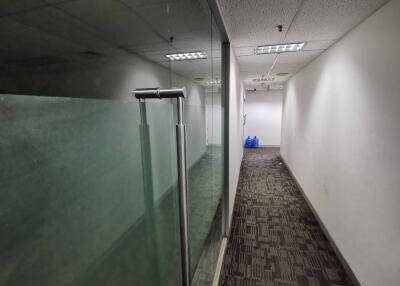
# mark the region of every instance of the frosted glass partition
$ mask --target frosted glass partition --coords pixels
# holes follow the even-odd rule
[[[31,96],[0,95],[0,265],[0,285],[20,286],[129,285],[180,285],[179,229],[174,122],[172,104],[168,102],[158,103],[147,102],[147,113],[151,142],[143,139],[138,101],[95,100]],[[146,145],[151,156],[150,164],[143,168],[143,152]],[[144,182],[147,173],[152,177],[151,184]]]
[[[224,170],[222,131],[223,121],[221,103],[221,41],[219,32],[210,10],[198,7],[198,11],[203,11],[202,20],[188,17],[185,24],[189,25],[193,24],[200,33],[195,45],[189,40],[183,41],[185,48],[207,52],[207,59],[184,61],[171,61],[169,66],[171,70],[172,87],[186,86],[187,94],[185,101],[185,116],[187,135],[188,182],[189,241],[192,282],[192,286],[212,285],[221,244],[223,224],[222,201],[224,186],[223,182]],[[188,81],[184,83],[178,74],[184,75]]]
[[[201,285],[211,285],[215,269],[218,256],[220,243],[222,238],[222,225],[221,200],[223,193],[223,148],[220,141],[216,145],[216,139],[212,138],[207,138],[207,121],[215,121],[211,126],[215,126],[221,123],[221,109],[214,109],[213,114],[206,114],[207,105],[206,98],[206,91],[204,86],[200,95],[199,102],[192,102],[188,100],[185,105],[185,116],[187,132],[187,147],[189,171],[188,169],[189,227],[190,250],[192,282],[194,286]],[[219,131],[212,129],[209,133],[217,138],[217,132],[222,131],[219,127]],[[215,95],[210,94],[211,98]],[[189,97],[192,95],[189,91]],[[221,138],[219,133],[218,137]]]

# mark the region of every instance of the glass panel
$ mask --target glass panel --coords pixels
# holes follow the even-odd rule
[[[221,42],[218,29],[212,18],[211,53],[211,62],[212,68],[211,79],[206,88],[205,100],[206,116],[206,136],[207,140],[206,163],[204,168],[208,172],[201,180],[201,184],[207,186],[205,190],[209,195],[207,202],[208,207],[206,207],[208,218],[203,217],[203,220],[209,221],[209,228],[207,237],[204,244],[200,260],[196,270],[194,281],[196,285],[212,285],[216,265],[221,244],[223,224],[222,206],[224,166],[223,156],[222,131],[221,86]]]
[[[207,52],[207,59],[195,59],[170,62],[173,77],[172,86],[182,86],[183,80],[190,81],[185,83],[188,93],[185,103],[185,118],[187,126],[188,171],[190,251],[192,281],[193,285],[212,285],[222,234],[222,216],[220,203],[223,191],[223,150],[221,142],[221,106],[220,91],[221,69],[221,43],[218,30],[206,1],[188,1],[190,9],[184,9],[184,14],[177,9],[170,13],[178,18],[185,18],[185,28],[174,35],[174,43],[176,43],[176,53],[193,52]]]
[[[190,229],[192,273],[195,285],[210,284],[216,259],[208,253],[218,253],[211,246],[220,242],[220,200],[222,192],[222,149],[220,139],[220,123],[219,95],[210,82],[220,76],[219,38],[206,0],[171,1],[109,0],[92,1],[88,0],[60,1],[31,0],[27,1],[6,1],[0,5],[0,15],[8,15],[0,19],[0,121],[0,285],[14,286],[137,285],[181,285],[175,126],[176,114],[175,100],[146,100],[145,105],[132,98],[131,91],[136,88],[173,87],[186,87],[188,91],[185,107],[188,145]],[[181,51],[206,51],[208,56],[206,60],[171,62],[165,55]]]
[[[171,104],[147,103],[147,115],[151,145],[143,136],[138,103],[117,101],[2,95],[0,99],[0,156],[2,164],[0,175],[0,250],[1,256],[0,285],[180,285],[179,257],[179,233],[176,182],[176,166],[173,110]],[[143,168],[143,151],[147,148],[151,157],[147,164],[151,169]],[[145,175],[150,173],[151,188],[144,184]]]
[[[180,252],[174,102],[167,100],[146,100],[146,112],[144,117],[144,106],[132,97],[131,91],[136,88],[171,87],[171,70],[165,56],[170,50],[168,4],[141,0],[103,0],[94,2],[89,0],[59,1],[8,1],[0,4],[0,15],[10,15],[0,20],[1,47],[0,52],[0,113],[0,272],[0,285],[14,286],[137,285],[181,285]],[[157,9],[154,5],[160,7],[156,23],[154,16]]]

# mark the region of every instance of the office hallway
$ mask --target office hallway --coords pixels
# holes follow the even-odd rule
[[[238,190],[234,210],[231,235],[229,240],[220,281],[220,286],[309,285],[351,285],[350,281],[319,225],[292,177],[280,158],[278,149],[266,148],[245,149],[244,157],[238,185]]]

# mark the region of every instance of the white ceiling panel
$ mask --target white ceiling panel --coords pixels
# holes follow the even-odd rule
[[[12,50],[20,51],[24,51],[29,55],[32,51],[47,54],[56,54],[68,52],[78,52],[82,50],[81,46],[62,39],[57,37],[55,37],[26,25],[19,23],[8,18],[2,18],[0,21],[0,37],[2,40],[2,46],[5,50],[4,44],[7,41],[16,43]]]
[[[244,56],[238,57],[238,61],[240,68],[241,71],[257,71],[261,72],[268,71],[274,60],[275,56],[274,54],[267,54],[265,55],[260,55]]]
[[[249,47],[236,47],[234,50],[236,56],[238,57],[245,56],[249,56],[254,55],[254,50],[256,46],[253,46]]]
[[[292,65],[294,68],[303,67],[309,62],[318,56],[321,52],[319,51],[299,51],[301,52],[297,52],[285,53],[279,54],[276,64],[277,65],[283,65],[288,66]]]
[[[299,12],[291,28],[286,37],[287,41],[300,41],[327,40],[338,39],[372,13],[383,4],[388,1],[384,0],[306,0],[302,8]]]
[[[177,52],[181,52],[202,51],[207,51],[210,57],[211,43],[210,35],[202,35],[198,36],[194,35],[192,36],[188,35],[188,36],[176,39],[172,44],[177,50]]]
[[[173,2],[166,4],[165,3],[156,5],[144,6],[134,8],[148,24],[149,22],[157,32],[167,39],[171,36],[178,38],[183,34],[207,32],[211,34],[210,14],[205,11],[198,1],[190,0],[185,1]]]
[[[261,0],[251,0],[247,1],[239,0],[220,0],[219,2],[224,18],[229,33],[234,47],[253,46],[270,43],[278,43],[282,40],[283,34],[278,32],[276,26],[281,24],[287,27],[295,15],[297,8],[301,2],[300,0],[273,0],[269,1]]]
[[[59,9],[52,7],[48,7],[36,10],[29,12],[16,15],[11,18],[15,21],[39,30],[50,35],[63,39],[82,46],[82,50],[86,49],[99,51],[103,53],[110,53],[111,48],[109,44],[102,40],[99,32],[91,28],[75,18],[70,16]]]
[[[104,36],[108,40],[119,46],[124,46],[148,43],[158,42],[162,39],[151,30],[151,28],[129,9],[118,1],[110,0],[102,0],[94,6],[93,1],[87,0],[80,0],[57,5],[59,8],[78,19],[83,23],[91,27]]]
[[[247,82],[249,78],[259,76],[266,73],[271,68],[274,55],[264,56],[254,56],[254,47],[261,45],[307,41],[301,53],[285,53],[280,55],[270,74],[281,72],[288,72],[293,75],[337,41],[341,37],[370,15],[388,0],[306,0],[302,1],[290,0],[279,1],[251,0],[246,1],[240,0],[218,0],[234,50],[238,58],[240,69]],[[278,32],[276,25],[283,25],[283,32]]]
[[[75,0],[42,0],[48,4],[55,4],[63,2],[77,1]]]
[[[42,0],[1,0],[0,3],[0,16],[19,12],[24,11],[42,6],[45,6],[46,4],[47,3]]]
[[[144,54],[162,54],[164,55],[172,51],[172,49],[168,43],[164,41],[160,41],[160,42],[148,44],[142,44],[127,46],[123,48],[127,50],[127,51],[132,52]]]
[[[131,7],[150,6],[154,5],[170,3],[177,2],[180,0],[121,0],[123,3]]]
[[[304,47],[303,46],[303,50],[309,51],[316,50],[324,50],[331,46],[335,41],[336,40],[316,40],[314,41],[307,41]]]
[[[77,0],[73,1],[68,1],[64,3],[62,2],[56,6],[64,10],[68,11],[77,16],[83,19],[96,21],[97,20],[106,18],[107,14],[122,11],[120,10],[125,10],[125,6],[117,0],[96,0],[96,2],[89,0]]]
[[[309,63],[318,56],[322,52],[318,51],[302,51],[298,53],[284,53],[279,55],[276,64],[272,70],[271,75],[275,76],[278,73],[289,73],[289,77],[285,77],[284,80],[286,80],[295,74]]]

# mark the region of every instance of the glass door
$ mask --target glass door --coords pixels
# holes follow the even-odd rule
[[[172,104],[147,103],[147,135],[144,129],[139,103],[135,100],[130,102],[106,100],[65,98],[34,96],[0,95],[0,155],[2,166],[0,174],[1,190],[0,285],[179,285],[181,276],[179,265],[179,236],[176,163],[173,109]]]
[[[188,177],[189,219],[189,236],[192,285],[212,285],[222,239],[222,212],[223,180],[224,168],[223,161],[221,91],[221,41],[219,31],[206,1],[183,1],[171,6],[168,14],[170,32],[173,37],[170,53],[178,55],[170,61],[173,86],[181,86],[183,81],[187,81],[186,85],[188,94],[185,100],[185,115],[187,127]],[[191,58],[191,52],[202,56]]]
[[[133,96],[132,91],[141,88],[166,88],[185,87],[188,95],[184,100],[184,115],[187,133],[188,207],[189,222],[190,278],[192,285],[211,285],[222,234],[221,198],[223,194],[223,152],[220,89],[221,56],[219,35],[206,0],[171,1],[111,0],[91,1],[87,0],[57,1],[38,0],[21,3],[12,0],[0,6],[0,15],[5,15],[0,22],[0,122],[0,285],[13,286],[141,285],[152,286],[182,286],[182,247],[176,128],[178,113],[175,99],[147,99],[141,102]],[[182,54],[192,57],[181,61]]]

